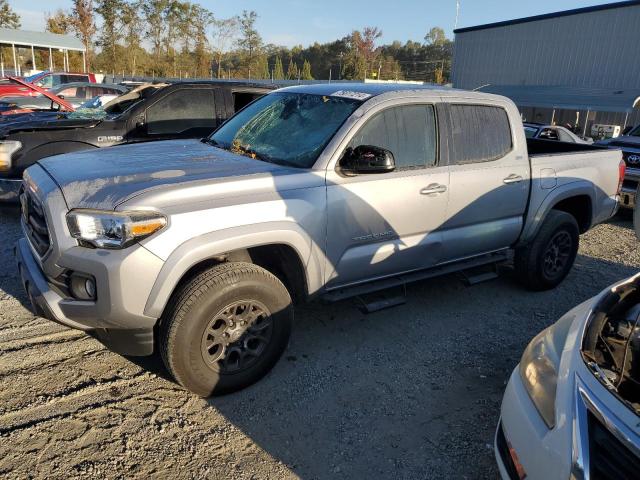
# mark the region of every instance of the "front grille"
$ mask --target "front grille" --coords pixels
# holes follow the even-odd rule
[[[640,471],[640,458],[631,451],[589,411],[588,416],[589,442],[590,472],[590,478],[593,480],[630,480],[637,479]]]
[[[22,221],[26,235],[31,244],[41,258],[50,250],[50,237],[45,215],[41,204],[28,190],[23,188],[20,195],[20,199],[22,211]]]
[[[521,477],[518,474],[517,469],[513,461],[510,453],[509,446],[504,433],[502,423],[500,423],[497,430],[496,437],[496,446],[501,459],[503,463],[505,469],[508,475],[511,480],[517,480]]]
[[[628,167],[636,168],[640,168],[640,153],[634,152],[627,152],[623,151],[623,159]]]

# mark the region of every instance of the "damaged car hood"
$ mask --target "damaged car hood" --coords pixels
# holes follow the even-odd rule
[[[38,162],[49,174],[61,189],[69,208],[90,208],[112,210],[128,199],[143,193],[207,182],[217,183],[248,176],[275,176],[296,174],[301,170],[276,165],[229,152],[195,140],[171,140],[118,146],[105,149],[84,151],[50,157]],[[215,185],[210,193],[215,194]],[[235,194],[248,193],[239,191]]]

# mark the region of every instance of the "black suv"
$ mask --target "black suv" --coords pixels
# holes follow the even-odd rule
[[[40,159],[58,154],[130,143],[172,139],[205,137],[237,111],[249,103],[277,87],[275,85],[228,81],[195,81],[163,85],[148,85],[137,88],[106,105],[101,117],[69,114],[55,119],[49,118],[0,123],[0,201],[16,202],[23,171]]]

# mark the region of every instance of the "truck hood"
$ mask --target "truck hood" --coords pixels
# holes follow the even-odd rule
[[[598,143],[611,147],[619,147],[621,148],[628,147],[636,149],[640,149],[640,137],[636,136],[620,136],[620,137],[609,139]]]
[[[49,174],[61,189],[69,208],[89,208],[111,210],[128,199],[143,193],[155,190],[180,187],[205,182],[220,182],[233,178],[264,175],[273,176],[300,173],[299,169],[285,167],[235,154],[195,140],[170,140],[118,146],[103,149],[78,152],[50,157],[38,162]]]

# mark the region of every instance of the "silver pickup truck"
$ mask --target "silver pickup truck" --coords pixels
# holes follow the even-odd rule
[[[24,238],[17,243],[17,262],[27,292],[36,313],[65,325],[87,331],[115,351],[130,355],[148,355],[158,350],[177,382],[202,396],[238,390],[258,380],[270,370],[286,348],[293,323],[293,303],[319,297],[335,300],[433,276],[512,259],[521,283],[535,290],[553,288],[569,273],[578,250],[579,234],[612,216],[617,208],[622,169],[620,152],[591,146],[533,140],[527,145],[518,110],[509,99],[488,94],[403,85],[327,84],[285,88],[254,101],[205,139],[157,142],[56,156],[41,161],[26,171],[21,195]]]

